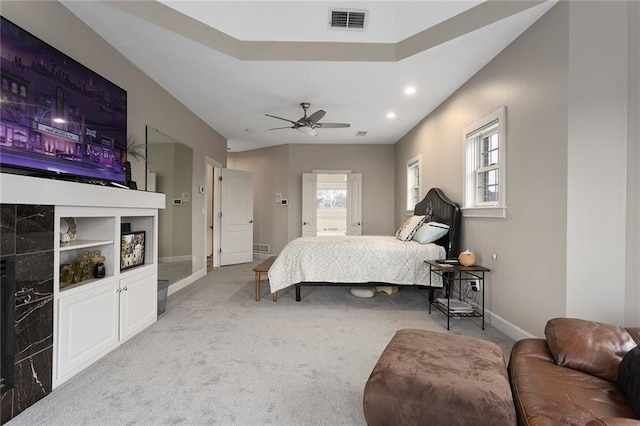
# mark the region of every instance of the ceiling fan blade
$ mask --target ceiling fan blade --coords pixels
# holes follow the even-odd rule
[[[325,116],[326,112],[323,110],[318,110],[309,116],[308,119],[313,122],[316,123]]]
[[[278,119],[285,121],[287,121],[295,125],[297,124],[296,122],[289,119],[284,118],[268,114],[265,114],[266,116]]]
[[[316,126],[322,128],[347,128],[351,126],[350,124],[344,123],[316,123]]]
[[[286,129],[295,129],[295,126],[287,126],[285,127],[271,128],[267,130],[271,130]]]

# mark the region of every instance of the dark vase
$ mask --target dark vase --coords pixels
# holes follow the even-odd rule
[[[102,262],[98,262],[95,264],[95,268],[94,273],[95,278],[102,278],[104,277],[106,273],[106,269],[104,263]]]

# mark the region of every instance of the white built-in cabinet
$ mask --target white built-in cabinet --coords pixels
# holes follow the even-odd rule
[[[55,264],[61,267],[83,257],[86,251],[91,258],[97,249],[104,258],[106,272],[104,277],[84,280],[67,286],[61,285],[60,273],[54,275],[54,353],[53,386],[58,386],[81,371],[125,341],[155,322],[157,318],[157,209],[146,209],[106,207],[55,206],[55,235],[59,235],[60,224],[66,223],[64,218],[73,218],[76,225],[76,238],[66,244],[56,240],[54,254]],[[131,231],[145,231],[144,264],[130,269],[120,270],[121,224],[129,224]]]
[[[53,387],[60,385],[157,320],[157,303],[158,209],[165,208],[165,194],[124,189],[108,186],[92,185],[3,173],[0,182],[1,203],[28,205],[55,205],[54,279],[53,358]],[[97,249],[105,258],[106,275],[101,278],[88,279],[60,288],[60,265],[68,264],[83,256],[85,251],[92,255]],[[121,226],[124,222],[130,224],[131,231],[145,231],[145,246],[144,265],[120,271]],[[73,217],[76,224],[76,239],[62,244],[58,239],[61,218]]]

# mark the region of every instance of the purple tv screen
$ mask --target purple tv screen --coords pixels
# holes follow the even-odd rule
[[[126,182],[125,168],[127,137],[127,92],[6,19],[1,17],[1,91],[2,99],[0,111],[0,163],[3,171],[14,171],[39,176],[95,179],[101,181]]]

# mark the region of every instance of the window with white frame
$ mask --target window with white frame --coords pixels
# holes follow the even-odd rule
[[[506,172],[506,106],[501,108],[469,126],[464,129],[465,166],[464,199],[463,215],[471,217],[505,217],[506,209]]]
[[[421,156],[419,155],[414,157],[407,162],[407,212],[413,212],[415,206],[420,200],[420,178]]]

